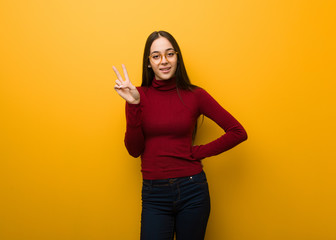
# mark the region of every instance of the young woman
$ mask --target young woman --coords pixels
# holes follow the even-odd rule
[[[214,100],[205,90],[190,83],[184,64],[180,48],[172,35],[164,31],[156,31],[149,35],[144,49],[142,83],[141,87],[135,87],[129,79],[125,66],[122,65],[125,81],[115,67],[113,68],[118,78],[114,88],[121,97],[126,100],[126,113],[127,127],[124,141],[129,154],[135,157],[141,156],[141,169],[143,177],[142,198],[141,233],[141,240],[173,240],[176,233],[176,240],[203,240],[210,211],[210,199],[206,176],[203,170],[201,161],[205,158],[219,154],[233,147],[247,139],[246,132],[240,123]],[[193,144],[198,117],[202,114],[216,122],[225,132],[221,137],[207,144],[195,146]]]

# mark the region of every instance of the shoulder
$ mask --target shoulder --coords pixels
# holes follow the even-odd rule
[[[147,100],[149,95],[150,96],[151,92],[150,94],[150,88],[145,86],[137,86],[136,88],[138,91],[140,95],[141,101],[143,104],[145,100],[146,102],[146,98]]]
[[[184,100],[188,100],[192,102],[192,104],[196,105],[200,107],[201,107],[205,106],[213,101],[212,97],[210,95],[204,88],[197,86],[192,86],[190,89],[181,91],[181,96],[183,99]]]
[[[211,105],[216,104],[218,104],[216,100],[203,88],[199,87],[195,87],[193,90],[195,96],[198,104],[199,106],[208,107]]]
[[[197,97],[201,98],[205,97],[209,97],[210,95],[205,89],[198,86],[195,86],[192,90],[192,91]]]
[[[195,86],[192,88],[193,89],[191,90],[197,94],[202,94],[207,91],[201,87],[197,86]]]
[[[144,87],[142,86],[136,86],[137,90],[139,91],[143,91]]]
[[[138,86],[135,88],[139,91],[140,95],[144,95],[144,94],[148,88],[149,87]]]

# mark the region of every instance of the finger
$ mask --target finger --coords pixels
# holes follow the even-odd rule
[[[121,87],[123,85],[121,81],[118,79],[115,81],[117,83],[115,84]]]
[[[112,67],[117,77],[120,81],[123,81],[122,77],[116,68],[117,67],[112,66],[114,67]]]
[[[119,90],[123,88],[117,84],[115,84],[114,88],[115,90]]]
[[[129,81],[129,77],[125,66],[123,63],[122,66],[125,78],[126,81]]]

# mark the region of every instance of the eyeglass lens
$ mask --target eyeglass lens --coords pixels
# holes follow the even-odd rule
[[[151,58],[153,62],[157,63],[162,61],[163,55],[160,53],[154,53],[150,55],[150,59]],[[176,57],[176,52],[173,50],[169,50],[171,51],[167,51],[164,55],[165,57],[168,61],[174,59],[175,55]]]

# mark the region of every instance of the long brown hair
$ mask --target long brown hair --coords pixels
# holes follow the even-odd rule
[[[153,42],[158,38],[163,37],[167,39],[172,45],[175,51],[178,52],[177,56],[178,58],[177,63],[176,74],[175,72],[176,80],[176,84],[177,92],[182,102],[183,102],[179,92],[179,89],[187,90],[191,91],[197,87],[191,83],[186,70],[183,59],[181,51],[177,42],[173,36],[169,33],[165,31],[155,31],[149,35],[146,42],[144,50],[143,60],[142,82],[141,86],[148,87],[152,85],[152,82],[155,75],[152,69],[147,66],[151,63],[149,61],[150,49]],[[192,141],[194,142],[196,136],[198,123],[196,119],[195,127],[192,136]],[[204,115],[202,121],[203,123]]]
[[[152,69],[147,66],[151,63],[149,61],[150,49],[153,42],[158,38],[163,37],[167,39],[172,45],[175,51],[178,52],[177,56],[178,58],[177,63],[176,74],[175,72],[176,79],[176,83],[177,89],[191,90],[197,86],[191,84],[184,64],[182,54],[178,44],[174,37],[169,33],[165,31],[156,31],[151,33],[147,39],[144,50],[143,61],[142,82],[141,86],[151,86],[154,77],[154,73]]]

